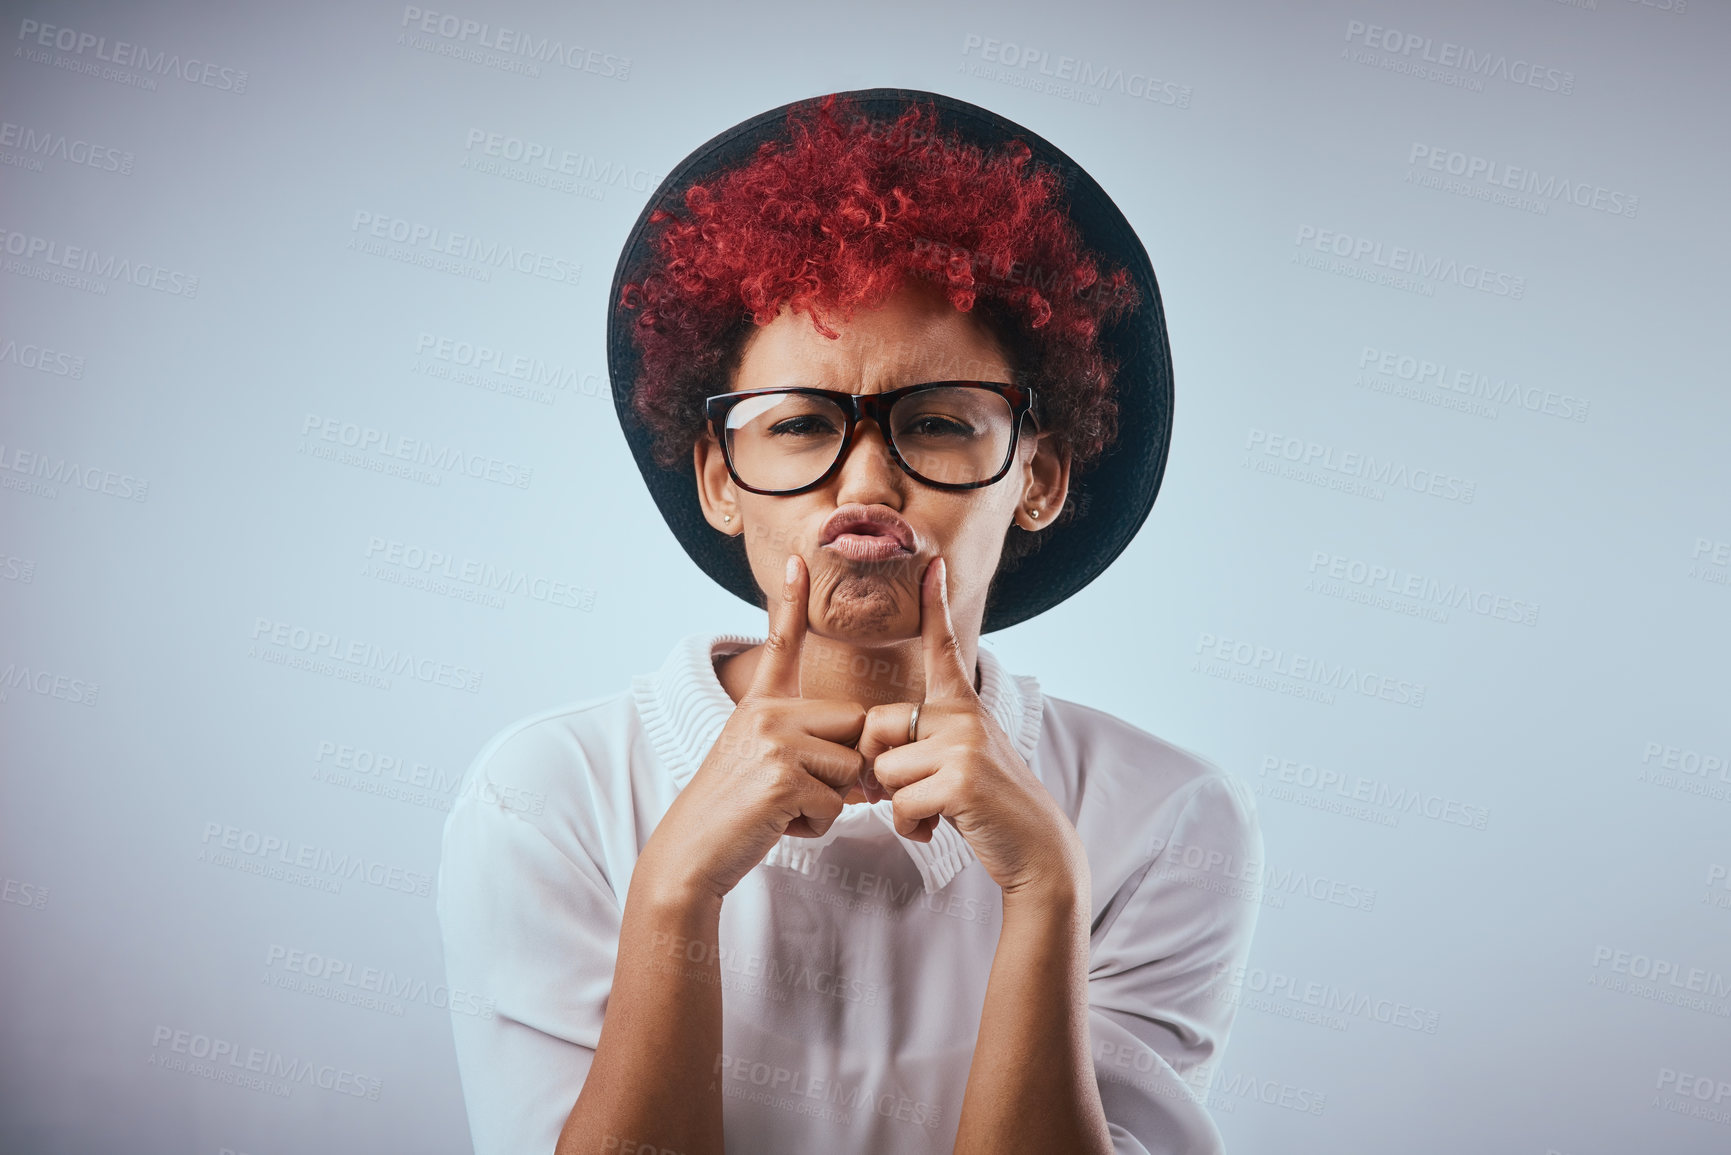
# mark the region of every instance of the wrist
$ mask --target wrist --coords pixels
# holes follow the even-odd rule
[[[683,917],[712,913],[719,914],[723,898],[707,880],[677,864],[665,867],[657,856],[647,853],[640,856],[633,870],[627,897],[628,904],[637,903],[662,916]]]
[[[1085,849],[1073,827],[1060,815],[1062,825],[1057,825],[1057,836],[1036,860],[1035,866],[1022,877],[1008,881],[1002,888],[1006,913],[1011,909],[1037,909],[1060,913],[1077,909],[1086,911],[1091,904],[1090,866]]]
[[[1053,918],[1064,918],[1087,913],[1090,903],[1090,890],[1086,869],[1078,870],[1061,862],[1028,879],[1003,888],[1003,905],[1006,920],[1024,914]]]

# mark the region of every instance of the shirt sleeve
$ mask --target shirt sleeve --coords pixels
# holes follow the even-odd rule
[[[566,851],[520,809],[524,793],[512,788],[510,742],[489,761],[487,751],[476,762],[469,785],[445,822],[438,878],[437,905],[450,990],[472,993],[482,1013],[450,1016],[475,1155],[549,1155],[589,1072],[612,982],[622,911],[605,874],[572,838]]]
[[[1092,931],[1089,979],[1090,1033],[1096,1079],[1116,1151],[1122,1155],[1196,1155],[1223,1151],[1222,1139],[1203,1102],[1210,1076],[1223,1052],[1237,1008],[1229,978],[1247,958],[1261,900],[1262,842],[1254,799],[1238,780],[1218,773],[1203,779],[1183,806],[1168,835],[1156,839],[1151,859],[1125,881],[1103,910]]]

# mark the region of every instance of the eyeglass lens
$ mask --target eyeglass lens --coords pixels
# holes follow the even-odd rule
[[[890,408],[888,437],[910,471],[922,480],[941,484],[970,484],[992,478],[1004,464],[1014,431],[1013,411],[1008,399],[991,390],[961,386],[941,386],[905,395]],[[762,490],[790,490],[812,484],[828,470],[842,452],[846,413],[832,400],[808,394],[788,393],[748,398],[734,405],[726,418],[727,450],[735,471],[744,484]]]

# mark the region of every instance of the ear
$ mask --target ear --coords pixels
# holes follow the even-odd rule
[[[1054,433],[1039,433],[1034,440],[1034,451],[1028,456],[1023,468],[1023,486],[1020,500],[1014,514],[1014,522],[1025,530],[1038,531],[1050,526],[1062,511],[1067,497],[1072,456],[1069,446],[1062,443]],[[1033,516],[1033,511],[1038,511],[1038,517]]]
[[[710,429],[695,441],[693,449],[697,494],[706,521],[719,531],[730,536],[735,536],[744,531],[737,501],[737,490],[728,471],[722,449]]]

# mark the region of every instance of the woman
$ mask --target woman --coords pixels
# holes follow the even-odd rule
[[[673,172],[638,223],[619,265],[609,347],[620,414],[646,480],[673,530],[706,573],[768,611],[766,636],[694,635],[627,693],[535,714],[498,734],[478,756],[446,826],[438,898],[451,986],[493,998],[496,1017],[452,1020],[477,1152],[793,1152],[1171,1152],[1218,1150],[1219,1137],[1200,1101],[1234,1018],[1230,976],[1246,959],[1259,895],[1209,876],[1209,862],[1253,874],[1261,845],[1252,798],[1232,776],[1109,715],[1043,695],[1033,678],[1008,674],[978,639],[1059,602],[1102,571],[1146,518],[1165,462],[1171,385],[1156,287],[1139,242],[1099,187],[1047,142],[977,107],[929,94],[874,90],[771,111],[716,138]]]

